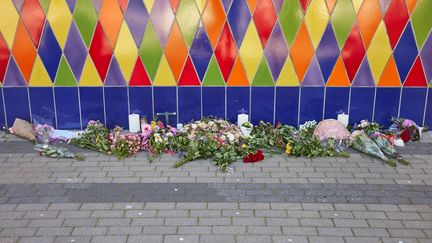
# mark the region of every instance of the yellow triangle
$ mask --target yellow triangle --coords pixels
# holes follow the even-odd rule
[[[278,79],[276,83],[276,86],[299,86],[299,80],[295,71],[294,68],[293,64],[290,57],[288,57],[282,69]]]
[[[152,9],[154,2],[154,0],[144,0],[145,5],[147,9],[148,13],[150,13]]]
[[[88,55],[87,57],[84,66],[83,70],[79,84],[81,86],[102,86],[102,82],[100,78],[92,61]]]
[[[353,0],[354,9],[357,14],[362,4],[363,0]]]
[[[196,2],[199,12],[202,13],[206,2],[206,0],[196,0]]]
[[[52,82],[41,60],[39,56],[37,56],[30,79],[29,84],[29,86],[52,86]]]
[[[66,1],[62,0],[52,0],[49,9],[48,13],[47,18],[59,43],[60,47],[63,49],[65,45],[67,38],[70,25],[72,20],[72,16],[67,5]]]
[[[386,29],[383,21],[381,21],[380,25],[379,25],[367,51],[367,55],[372,73],[376,84],[380,79],[380,77],[391,55],[392,50],[386,33]]]
[[[153,83],[154,86],[176,86],[176,82],[174,78],[174,76],[169,65],[165,56],[166,55],[163,55],[157,72]]]
[[[116,56],[121,70],[125,79],[125,80],[129,81],[133,70],[138,53],[135,43],[125,21],[124,21],[121,28],[118,38],[117,44],[114,51],[115,55]]]
[[[258,33],[255,26],[254,21],[251,21],[248,27],[240,49],[239,54],[241,58],[246,71],[247,77],[251,82],[254,78],[255,74],[261,61],[263,51],[260,39],[259,38]]]
[[[11,49],[13,42],[17,26],[19,18],[19,16],[14,5],[12,1],[8,0],[0,0],[0,32],[3,36],[6,42]]]

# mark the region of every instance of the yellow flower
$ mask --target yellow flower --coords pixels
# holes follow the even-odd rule
[[[246,149],[247,147],[247,145],[246,144],[242,144],[242,149]]]
[[[152,121],[151,124],[151,130],[155,130],[154,129],[156,125],[156,122],[154,121]]]
[[[286,153],[288,155],[290,155],[292,151],[292,146],[288,143],[286,146],[285,154]]]

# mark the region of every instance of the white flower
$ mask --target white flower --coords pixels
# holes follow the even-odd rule
[[[157,143],[162,142],[162,138],[161,138],[160,134],[156,133],[154,134],[155,142]]]
[[[235,138],[233,134],[232,133],[228,133],[227,135],[229,142],[233,143],[231,142],[233,142]]]
[[[173,135],[173,133],[169,132],[167,134],[166,132],[166,137],[172,137]]]
[[[197,125],[195,124],[193,124],[191,125],[192,129],[196,129],[197,127]]]
[[[221,141],[226,141],[226,136],[224,135],[223,134],[220,138]]]

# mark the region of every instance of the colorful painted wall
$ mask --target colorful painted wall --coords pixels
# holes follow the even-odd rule
[[[410,117],[420,124],[432,125],[432,93],[429,89],[432,78],[432,0],[171,0],[0,0],[0,123],[11,125],[16,117],[50,123],[61,128],[81,128],[90,119],[99,119],[111,127],[117,124],[127,126],[127,114],[134,112],[152,117],[157,112],[178,112],[173,121],[183,122],[209,115],[225,117],[234,121],[239,110],[248,110],[254,123],[263,120],[296,125],[312,119],[332,118],[342,111],[350,114],[351,123],[363,118],[387,124],[392,116]]]

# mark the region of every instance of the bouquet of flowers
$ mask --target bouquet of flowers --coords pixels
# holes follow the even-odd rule
[[[75,145],[79,147],[93,150],[104,153],[108,153],[110,150],[111,142],[109,139],[110,130],[106,128],[103,124],[98,121],[90,120],[87,125],[87,128],[83,132],[78,134],[78,137],[70,139],[68,143]]]
[[[36,144],[34,147],[35,150],[39,152],[41,156],[44,156],[52,158],[67,158],[76,159],[81,161],[84,160],[84,157],[80,155],[76,154],[72,152],[68,149],[63,147],[58,147],[50,145],[46,145]]]
[[[152,121],[151,124],[146,124],[142,126],[142,131],[141,138],[142,136],[141,148],[148,152],[149,161],[153,162],[155,158],[159,156],[163,153],[173,153],[175,146],[174,139],[177,133],[177,129],[170,126],[166,126],[160,121]]]
[[[175,164],[176,168],[190,161],[200,158],[213,158],[219,168],[223,171],[227,171],[229,164],[237,160],[239,156],[243,153],[241,146],[241,142],[243,138],[239,127],[221,119],[205,118],[204,119],[194,122],[185,125],[175,139],[176,141],[176,151],[180,151],[184,154],[182,160]]]
[[[243,158],[243,162],[246,163],[254,163],[259,161],[264,160],[264,156],[262,150],[257,150],[257,152],[256,153],[252,153],[252,152],[248,154]]]
[[[348,157],[349,155],[341,149],[339,149],[339,143],[337,143],[335,139],[330,137],[322,141],[318,137],[314,135],[317,125],[316,121],[309,121],[299,126],[299,130],[295,132],[293,137],[289,144],[293,144],[290,152],[294,156],[305,156],[310,158],[317,157],[328,157],[326,156],[335,157]],[[290,147],[286,148],[289,150]]]
[[[396,165],[395,161],[393,159],[389,159],[381,150],[379,146],[370,138],[365,133],[363,130],[356,130],[351,134],[350,139],[352,148],[358,151],[372,156],[380,159],[384,161],[389,165],[393,167],[397,166]]]
[[[123,129],[120,127],[116,127],[113,131],[113,133],[108,134],[108,138],[111,143],[110,149],[112,154],[114,154],[118,159],[122,159],[130,156],[135,154],[139,152],[141,148],[141,136],[137,134],[127,133],[128,134],[123,134],[121,133]]]
[[[392,118],[393,125],[388,129],[392,132],[393,132],[402,139],[405,143],[409,141],[417,141],[420,139],[423,132],[427,131],[427,127],[420,127],[413,121],[409,119],[403,118]]]
[[[377,123],[373,122],[369,122],[368,120],[361,120],[359,124],[354,125],[354,130],[360,130],[364,131],[367,134],[371,134],[376,132],[380,132],[382,127]]]
[[[54,129],[52,126],[45,124],[39,124],[34,127],[37,140],[45,144],[49,144],[50,140],[51,137],[54,131]]]
[[[370,136],[370,137],[378,146],[385,155],[390,158],[396,160],[400,163],[404,165],[409,165],[409,163],[405,160],[402,157],[395,149],[393,144],[389,141],[389,135],[387,135],[380,133],[375,133],[371,135]],[[395,138],[390,138],[393,139]]]

